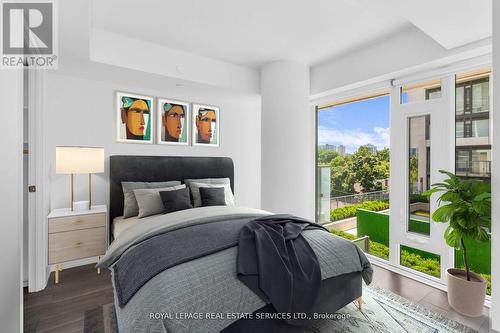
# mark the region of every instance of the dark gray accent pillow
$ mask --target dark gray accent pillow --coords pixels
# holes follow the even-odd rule
[[[230,185],[230,178],[202,178],[200,179],[184,179],[184,183],[190,188],[192,198],[194,207],[199,207],[202,205],[201,202],[199,190],[199,187],[206,185],[205,187],[217,187],[217,185],[221,187],[224,186],[225,190],[226,201],[226,205],[230,206],[234,206],[234,197]]]
[[[226,205],[225,196],[225,189],[222,187],[200,187],[199,189],[202,205],[203,206],[224,206]]]
[[[180,181],[151,182],[126,182],[122,182],[122,186],[124,197],[124,202],[123,217],[127,218],[139,215],[139,209],[135,195],[133,190],[140,189],[162,188],[174,186],[181,185]]]
[[[139,210],[138,218],[141,218],[153,215],[162,214],[164,210],[163,202],[162,201],[159,192],[164,191],[171,191],[186,188],[185,184],[170,187],[147,189],[141,189],[133,190],[138,204]]]
[[[189,188],[185,188],[171,191],[160,191],[160,196],[163,203],[164,209],[164,213],[169,213],[177,211],[182,210],[193,208],[191,201],[189,192]]]

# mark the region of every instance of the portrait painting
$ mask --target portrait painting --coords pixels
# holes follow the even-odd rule
[[[218,147],[220,143],[220,113],[218,107],[197,104],[193,104],[192,109],[193,142],[193,145],[198,146],[207,146]]]
[[[189,129],[190,125],[189,118],[190,110],[189,103],[180,101],[163,99],[159,98],[158,101],[158,116],[156,124],[157,128],[157,136],[159,144],[185,145],[189,145]]]
[[[149,96],[145,96],[132,94],[128,93],[118,92],[116,94],[116,112],[117,134],[117,141],[122,142],[147,143],[152,143],[152,122],[154,110],[153,102],[154,98]]]

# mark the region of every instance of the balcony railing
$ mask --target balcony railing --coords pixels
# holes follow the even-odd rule
[[[333,197],[330,200],[330,208],[333,209],[351,205],[364,202],[365,201],[370,201],[389,200],[389,190],[383,190],[381,191],[375,191],[371,192],[348,195]]]
[[[471,177],[491,177],[491,161],[457,161],[456,166],[456,173],[458,176]]]

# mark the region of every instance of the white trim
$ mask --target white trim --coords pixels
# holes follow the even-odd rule
[[[500,135],[492,134],[494,135],[490,138],[492,146],[492,168],[491,172],[492,194],[492,240],[491,257],[494,258],[497,264],[492,266],[492,270],[491,274],[492,280],[492,285],[493,307],[490,313],[491,321],[491,328],[500,332],[500,267],[498,264],[500,256],[500,224],[498,223],[500,219]],[[491,78],[493,90],[492,98],[493,108],[490,113],[490,120],[494,129],[500,132],[500,118],[499,114],[500,110],[500,21],[499,17],[500,13],[500,1],[493,1],[492,7],[493,25],[493,72]]]
[[[492,61],[491,52],[491,46],[484,46],[473,51],[462,53],[458,55],[437,60],[403,70],[386,74],[326,91],[326,92],[310,95],[310,102],[315,106],[329,103],[336,100],[357,95],[369,91],[391,87],[391,84],[397,84],[408,83],[421,80],[435,76],[441,76],[455,72],[467,71],[476,68],[491,65]]]
[[[28,239],[29,264],[28,265],[28,288],[30,292],[34,292],[44,289],[46,285],[49,272],[47,265],[47,251],[46,247],[48,235],[47,230],[46,216],[48,211],[49,201],[49,194],[48,183],[44,180],[48,177],[49,171],[48,165],[46,162],[44,129],[46,112],[44,95],[45,79],[44,70],[29,70],[28,94],[29,124],[29,183],[37,186],[37,191],[33,194],[29,194],[28,199],[29,206]]]
[[[474,58],[465,60],[458,63],[453,63],[448,65],[444,67],[440,67],[420,72],[414,74],[401,77],[395,78],[392,83],[394,85],[400,85],[413,83],[427,79],[444,76],[448,74],[464,72],[480,68],[485,67],[491,66],[492,62],[491,55],[485,55]]]

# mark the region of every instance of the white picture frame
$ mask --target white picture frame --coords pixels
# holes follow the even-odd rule
[[[153,144],[154,130],[155,100],[154,96],[150,96],[120,91],[115,91],[115,112],[116,138],[117,142],[128,143]],[[141,130],[140,119],[138,122],[128,121],[125,115],[123,115],[124,109],[129,109],[123,106],[123,98],[129,98],[133,102],[137,100],[143,100],[149,106],[149,113],[147,119],[144,119],[144,114],[138,115],[147,123],[143,124],[144,138],[141,139],[137,131]],[[129,125],[130,125],[134,126],[131,130]],[[135,128],[136,125],[139,128]]]
[[[156,139],[157,137],[156,143],[164,145],[172,145],[189,146],[191,139],[191,106],[189,102],[179,100],[163,98],[157,98],[157,106],[156,129]],[[164,106],[166,104],[170,104],[176,106],[181,106],[184,111],[184,120],[182,123],[182,131],[179,138],[180,141],[169,141],[166,137],[167,130],[164,123],[164,113],[165,115]],[[175,139],[172,136],[171,139]]]
[[[215,147],[220,147],[220,108],[216,106],[210,105],[201,104],[193,103],[191,108],[192,136],[192,146]],[[199,129],[197,125],[197,119],[199,119],[200,114],[200,110],[205,110],[209,112],[208,116],[213,119],[210,123],[211,129],[208,129],[205,133],[205,139],[208,140],[208,136],[210,136],[210,142],[202,142],[203,138],[199,136]],[[214,115],[209,114],[213,110]]]

